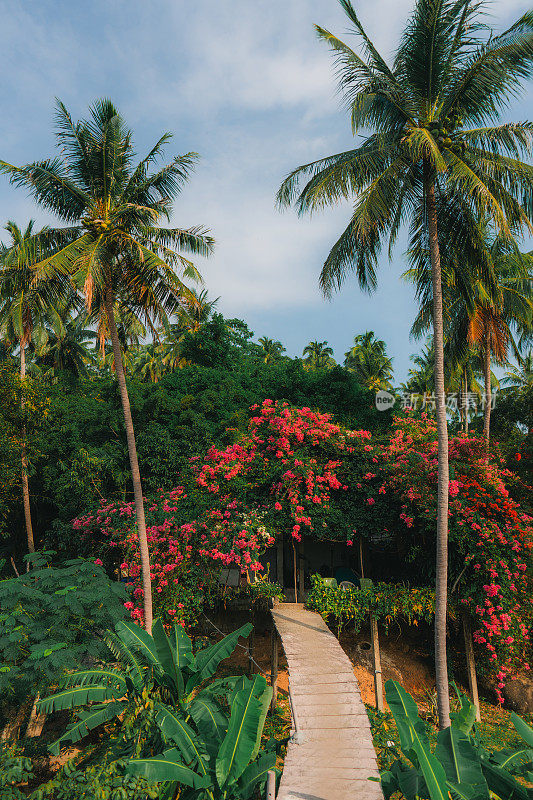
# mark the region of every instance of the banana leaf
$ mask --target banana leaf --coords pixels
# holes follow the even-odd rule
[[[435,755],[444,768],[447,780],[455,785],[461,785],[477,787],[479,796],[488,798],[488,789],[475,748],[469,738],[460,730],[453,727],[438,732]]]
[[[126,767],[126,773],[133,775],[141,776],[150,781],[156,782],[177,781],[185,786],[197,789],[204,789],[212,785],[208,777],[199,775],[180,762],[180,752],[176,749],[169,749],[162,754],[154,757],[142,759],[136,759],[129,761]]]
[[[49,751],[54,755],[59,755],[61,746],[68,743],[75,743],[79,741],[93,729],[119,715],[125,707],[125,703],[112,702],[114,703],[107,703],[102,706],[94,707],[89,711],[85,711],[81,712],[77,721],[68,726],[67,731],[58,739],[49,746]]]
[[[161,668],[157,651],[153,638],[142,628],[134,623],[120,621],[116,624],[115,629],[116,634],[125,645],[130,647],[140,653],[149,664]]]
[[[258,734],[262,732],[261,724],[264,706],[263,696],[266,688],[266,679],[262,676],[256,676],[254,680],[248,680],[247,685],[236,694],[233,701],[228,730],[220,748],[216,762],[216,777],[221,788],[227,783],[238,780],[251,760],[252,754],[256,751]]]
[[[511,720],[517,732],[520,736],[526,743],[529,747],[533,747],[533,729],[523,720],[515,713],[513,711],[511,714]]]
[[[244,771],[239,780],[239,796],[245,800],[249,799],[257,788],[262,788],[266,781],[268,772],[275,768],[276,760],[276,752],[271,752],[262,756],[248,766]]]
[[[418,733],[413,727],[414,735],[414,739],[412,747],[418,759],[418,763],[428,790],[431,800],[449,800],[448,789],[446,779],[446,775],[443,767],[435,756],[431,752],[429,748],[419,737]]]
[[[500,800],[531,800],[531,793],[517,782],[509,773],[486,760],[482,760],[482,769],[489,788]]]
[[[66,674],[61,680],[61,688],[74,687],[80,687],[93,685],[116,684],[117,688],[121,687],[125,693],[126,689],[126,683],[124,675],[121,671],[113,669],[108,669],[100,668],[70,673]]]
[[[156,619],[152,626],[152,637],[156,648],[159,661],[164,673],[168,687],[176,694],[178,698],[183,695],[184,687],[184,680],[178,660],[179,656],[179,649],[175,650],[171,645],[160,619]]]
[[[186,690],[188,694],[194,687],[214,674],[220,662],[231,654],[234,650],[240,637],[247,637],[253,629],[252,623],[247,623],[218,642],[200,651],[196,655],[196,673],[192,675],[187,685]]]
[[[67,688],[55,694],[43,699],[38,703],[37,708],[38,713],[43,713],[47,714],[57,711],[65,710],[84,705],[90,702],[102,702],[107,700],[120,699],[124,694],[124,689],[121,687],[115,688],[104,683],[102,686],[93,685],[80,687]]]
[[[175,623],[172,631],[169,637],[171,646],[176,654],[176,661],[180,669],[187,667],[193,670],[196,668],[195,663],[195,658],[193,651],[192,641],[181,625]]]
[[[206,740],[213,739],[220,744],[227,730],[229,720],[225,713],[221,710],[217,704],[202,692],[193,699],[189,704],[187,708],[188,712],[195,723],[200,733]]]
[[[429,744],[425,726],[418,714],[418,709],[415,701],[401,686],[398,682],[389,679],[385,684],[386,698],[396,723],[399,732],[401,748],[407,756],[412,748],[416,737],[429,751]]]
[[[461,710],[458,712],[454,712],[450,713],[451,723],[452,727],[460,731],[466,735],[469,735],[476,720],[476,716],[477,710],[475,705],[463,694],[457,691],[461,704]]]
[[[179,715],[175,710],[161,704],[155,704],[156,716],[156,721],[165,739],[170,741],[177,746],[181,753],[183,760],[188,764],[197,764],[202,775],[207,776],[209,769],[209,758],[205,752],[203,744],[194,731],[184,720],[180,719]]]
[[[519,774],[523,775],[531,766],[533,762],[533,750],[528,748],[517,750],[503,750],[492,754],[492,760],[496,762],[498,766],[514,774]]]

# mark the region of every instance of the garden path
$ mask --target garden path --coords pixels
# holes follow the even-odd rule
[[[275,625],[280,635],[288,664],[294,734],[289,742],[277,799],[282,800],[384,800],[380,784],[367,779],[379,776],[368,718],[350,661],[320,615],[304,609],[302,604],[280,603],[274,606],[272,613]]]

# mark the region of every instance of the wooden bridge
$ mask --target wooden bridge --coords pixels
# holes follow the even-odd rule
[[[277,800],[384,800],[380,784],[368,779],[379,777],[369,722],[352,665],[335,637],[318,614],[305,610],[301,604],[284,603],[273,606],[272,614],[287,658],[294,733],[289,743]]]

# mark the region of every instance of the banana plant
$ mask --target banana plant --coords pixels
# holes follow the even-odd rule
[[[248,623],[217,642],[193,654],[192,642],[182,627],[176,623],[168,637],[160,620],[155,620],[151,636],[142,628],[131,622],[119,622],[107,636],[106,642],[115,660],[111,664],[67,674],[60,682],[59,691],[41,700],[38,705],[38,712],[48,714],[54,711],[77,709],[77,718],[49,749],[54,754],[58,754],[62,746],[78,742],[92,730],[105,723],[120,719],[120,735],[112,742],[118,757],[157,752],[163,741],[155,721],[157,715],[156,704],[165,702],[187,714],[190,707],[207,721],[216,720],[219,725],[225,724],[213,702],[214,693],[237,684],[239,678],[230,678],[212,682],[208,690],[201,689],[214,674],[222,660],[232,654],[240,637],[248,636],[253,626]]]
[[[186,707],[172,708],[163,704],[156,705],[156,720],[165,741],[170,747],[154,757],[130,760],[125,770],[129,774],[143,777],[152,782],[162,782],[165,786],[160,797],[173,797],[177,783],[189,788],[180,792],[180,800],[248,800],[266,781],[268,771],[274,769],[276,761],[275,741],[271,741],[264,751],[260,750],[261,738],[272,691],[263,676],[256,675],[253,679],[241,677],[232,685],[216,682],[197,694]],[[229,715],[214,699],[225,686]]]
[[[533,730],[516,715],[512,715],[513,724],[527,746],[519,750],[490,753],[482,747],[474,731],[476,709],[466,696],[458,693],[461,709],[451,716],[451,726],[438,733],[435,751],[431,751],[425,725],[419,716],[415,701],[397,682],[389,680],[385,685],[387,701],[398,728],[401,750],[406,760],[398,759],[388,770],[381,773],[381,783],[386,800],[399,791],[408,800],[512,800],[533,800],[533,791],[517,781],[514,775],[520,775],[531,782],[533,757]]]

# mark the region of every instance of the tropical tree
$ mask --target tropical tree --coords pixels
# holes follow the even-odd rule
[[[77,314],[73,309],[72,301],[48,308],[41,324],[34,328],[32,342],[36,367],[44,372],[51,371],[56,374],[63,372],[75,377],[86,377],[88,373],[87,366],[95,362],[94,349],[89,349],[89,344],[95,340],[97,336],[94,330],[88,327],[88,318],[85,310]]]
[[[300,166],[286,177],[277,195],[281,207],[294,203],[302,215],[348,199],[355,203],[350,222],[327,256],[319,281],[326,296],[341,286],[349,273],[355,271],[362,289],[375,289],[377,261],[386,237],[389,241],[389,253],[404,222],[411,222],[411,242],[422,240],[429,253],[432,271],[436,412],[438,427],[438,508],[437,515],[435,653],[439,719],[442,729],[450,725],[446,641],[448,509],[448,437],[444,383],[443,321],[439,225],[448,231],[450,239],[462,254],[478,252],[478,219],[484,214],[503,234],[529,224],[523,205],[531,207],[533,168],[520,159],[530,150],[532,123],[497,124],[498,115],[533,69],[533,13],[526,13],[509,29],[497,36],[482,25],[483,0],[417,0],[390,67],[368,37],[350,1],[339,0],[361,45],[361,55],[321,26],[317,28],[318,36],[330,46],[336,58],[340,88],[350,113],[353,133],[370,130],[358,147]],[[490,272],[490,265],[481,263],[479,267]]]
[[[381,389],[390,389],[393,374],[392,359],[387,356],[385,341],[376,339],[373,331],[368,331],[355,337],[353,346],[345,354],[345,366],[353,373],[360,384],[374,391]]]
[[[468,359],[481,362],[478,369],[484,379],[484,396],[483,433],[488,447],[490,435],[490,421],[492,402],[492,385],[499,385],[491,369],[492,360],[501,365],[506,365],[510,349],[518,356],[520,341],[525,341],[530,331],[533,318],[533,254],[520,252],[511,238],[493,233],[484,219],[479,224],[484,252],[483,260],[490,264],[489,281],[478,267],[478,259],[470,265],[455,248],[448,248],[445,237],[442,233],[441,261],[443,268],[444,326],[446,363],[454,369],[459,364],[463,364],[465,376]],[[415,266],[404,275],[417,283],[417,293],[424,301],[412,329],[414,335],[420,335],[430,327],[432,315],[432,291],[431,270],[427,254],[415,248],[411,254]]]
[[[56,118],[58,157],[17,167],[0,160],[0,170],[7,174],[14,185],[26,187],[41,206],[69,225],[61,230],[69,242],[52,256],[34,266],[34,281],[47,281],[57,276],[69,276],[83,294],[88,312],[96,322],[100,341],[112,340],[115,372],[122,402],[135,501],[136,521],[141,553],[144,600],[144,624],[151,631],[152,613],[150,566],[142,488],[134,432],[115,310],[117,306],[142,320],[150,330],[178,309],[181,296],[190,296],[190,292],[177,273],[178,269],[185,278],[198,279],[199,275],[192,262],[182,255],[182,251],[204,256],[210,255],[214,244],[209,232],[201,228],[158,227],[158,222],[170,222],[171,204],[186,183],[197,157],[194,153],[179,156],[160,169],[151,172],[152,165],[161,157],[164,145],[172,138],[166,132],[143,159],[135,166],[132,133],[110,100],[104,98],[91,106],[89,119],[74,122],[63,104],[58,102]]]
[[[263,362],[268,364],[279,360],[282,355],[285,351],[285,348],[280,341],[273,340],[265,336],[258,338],[258,341],[262,349]]]
[[[503,386],[505,386],[514,391],[524,391],[533,389],[533,352],[531,350],[524,355],[518,357],[518,364],[510,366],[501,382]]]
[[[0,324],[6,341],[19,346],[20,374],[23,390],[26,377],[26,349],[31,340],[33,329],[43,318],[53,304],[65,291],[65,282],[61,275],[53,281],[36,280],[36,263],[40,261],[45,253],[56,244],[59,237],[54,237],[47,228],[43,229],[37,234],[34,220],[30,220],[24,231],[15,222],[9,221],[5,227],[10,239],[9,243],[1,247],[0,254]],[[24,442],[25,434],[23,430],[23,443],[21,451],[21,477],[24,513],[28,550],[31,554],[35,550],[29,491],[27,451]],[[22,391],[22,402],[24,405],[24,391]]]
[[[320,342],[316,341],[311,341],[305,346],[303,352],[304,362],[310,369],[325,369],[335,365],[335,362],[333,358],[333,349],[329,347],[327,341]]]

